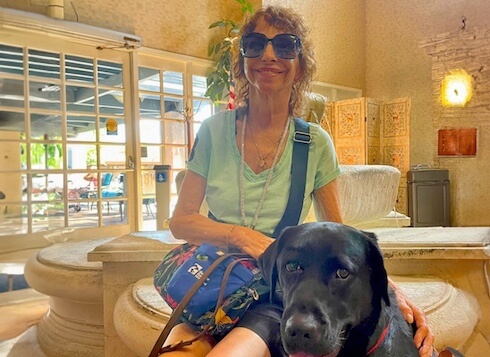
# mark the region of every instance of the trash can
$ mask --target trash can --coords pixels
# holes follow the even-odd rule
[[[407,172],[408,202],[408,214],[411,219],[411,226],[416,227],[445,226],[450,226],[449,175],[448,170],[443,169],[423,168],[417,168]]]

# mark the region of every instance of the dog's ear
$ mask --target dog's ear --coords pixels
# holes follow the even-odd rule
[[[373,287],[374,293],[381,297],[385,301],[387,305],[390,305],[388,293],[388,280],[387,273],[384,266],[383,256],[378,244],[376,235],[374,233],[370,232],[363,231],[364,235],[366,235],[369,247],[369,251],[368,256],[371,272],[371,282]]]
[[[258,265],[261,270],[264,279],[270,288],[269,300],[272,302],[274,292],[276,287],[277,277],[277,271],[276,262],[278,241],[276,240],[270,245],[258,259]]]
[[[276,262],[277,257],[280,251],[281,243],[280,245],[281,239],[287,229],[288,228],[284,228],[278,238],[270,245],[258,259],[258,265],[267,284],[269,285],[270,289],[269,298],[272,302],[276,286],[278,279],[278,272]]]

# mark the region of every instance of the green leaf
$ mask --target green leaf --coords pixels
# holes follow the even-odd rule
[[[220,23],[222,23],[222,21],[218,21],[213,23],[207,28],[210,29],[214,28],[218,26],[219,26]]]

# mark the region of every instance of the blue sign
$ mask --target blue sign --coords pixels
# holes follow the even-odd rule
[[[156,172],[156,182],[161,183],[167,182],[167,172]]]

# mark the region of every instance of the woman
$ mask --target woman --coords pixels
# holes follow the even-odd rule
[[[220,113],[204,121],[198,134],[188,162],[188,169],[170,225],[174,237],[196,244],[207,242],[217,245],[235,247],[257,259],[273,241],[271,236],[287,205],[288,192],[283,189],[290,186],[294,124],[291,119],[300,113],[303,99],[315,69],[312,46],[306,37],[307,31],[301,18],[289,10],[278,7],[269,7],[256,12],[241,29],[240,53],[235,55],[234,74],[239,109]],[[235,328],[225,336],[208,336],[179,351],[168,354],[175,356],[284,356],[279,334],[279,323],[282,311],[278,305],[260,304],[246,312]],[[312,140],[309,150],[307,178],[301,221],[303,221],[314,200],[317,219],[341,222],[336,180],[340,171],[331,139],[318,125],[310,125]],[[416,321],[419,326],[416,343],[424,342],[424,348],[430,349],[433,342],[422,313],[415,307]],[[183,323],[174,327],[165,345],[193,338],[197,334]],[[198,213],[204,198],[214,219],[206,218]]]

